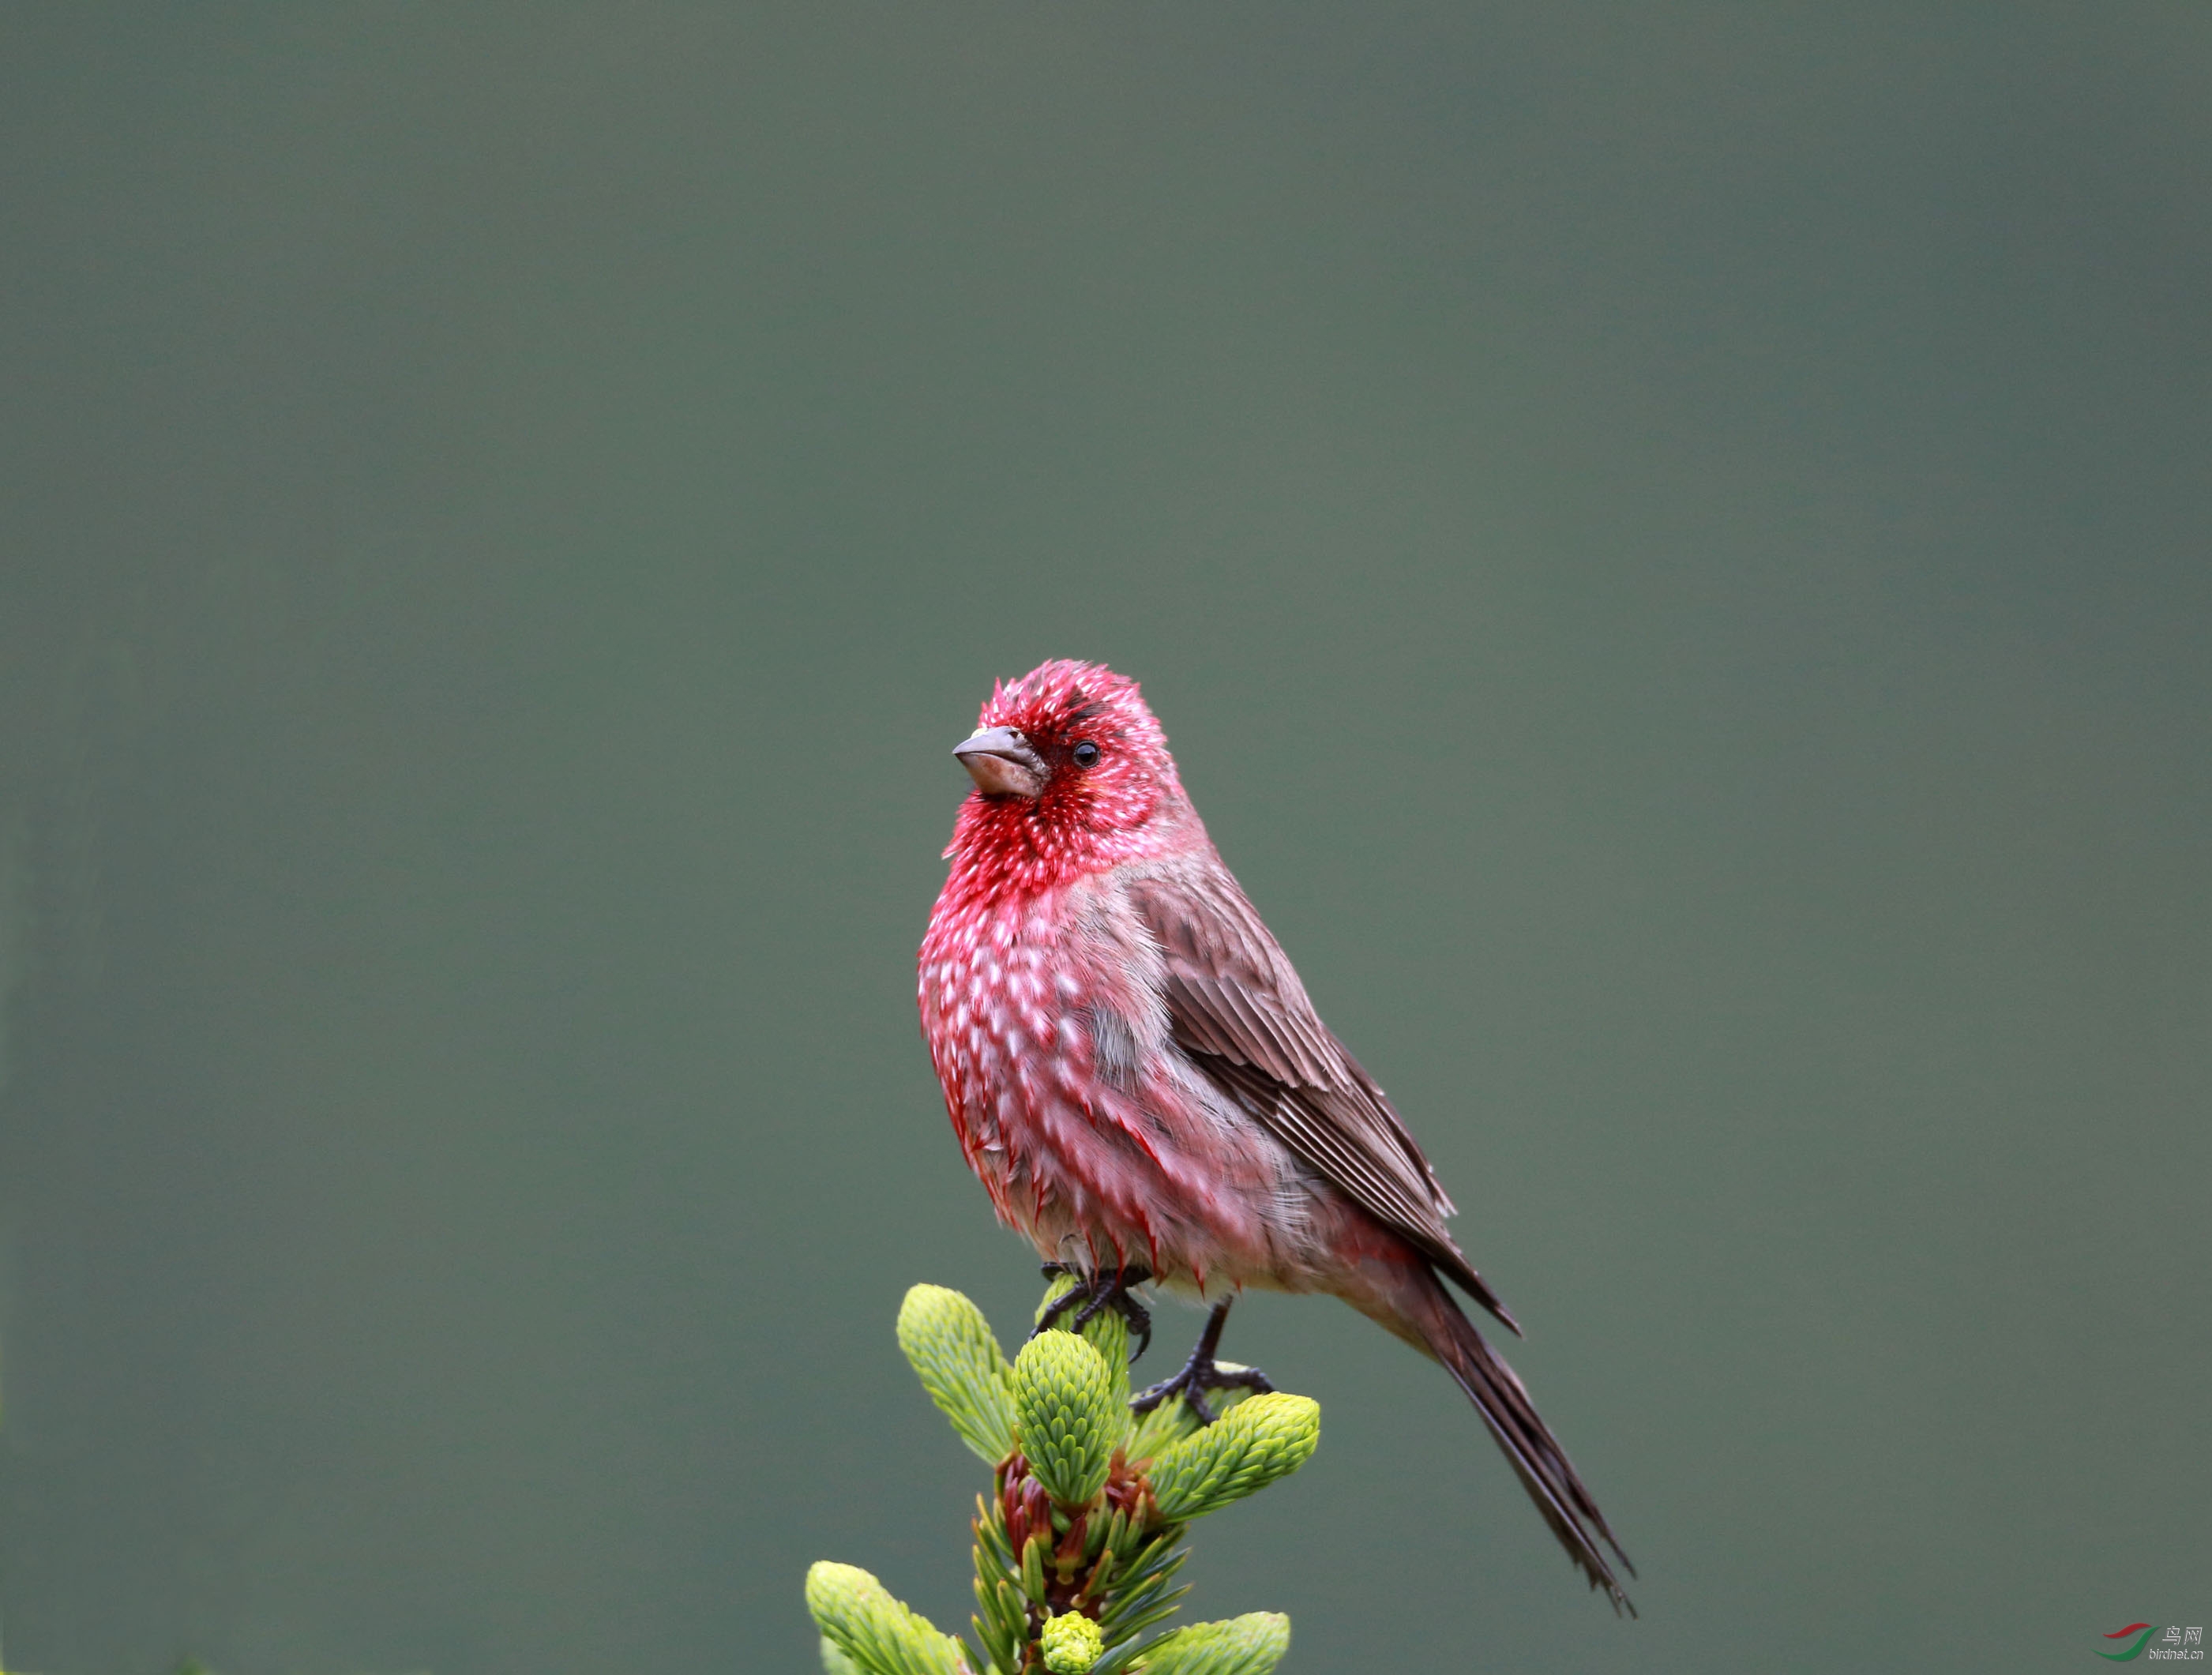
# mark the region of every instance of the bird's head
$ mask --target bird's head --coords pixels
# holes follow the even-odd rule
[[[1185,806],[1165,736],[1139,694],[1137,683],[1098,665],[1053,659],[1016,681],[998,683],[981,713],[975,733],[953,750],[977,786],[963,811],[960,835],[1003,843],[1075,865],[1109,865],[1141,852],[1141,835],[1161,813]]]

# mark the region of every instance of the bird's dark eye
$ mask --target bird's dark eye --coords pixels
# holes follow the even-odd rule
[[[1082,741],[1074,745],[1070,757],[1078,768],[1086,769],[1095,766],[1100,758],[1101,751],[1098,745],[1090,741]]]

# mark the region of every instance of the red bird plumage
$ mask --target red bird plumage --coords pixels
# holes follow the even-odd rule
[[[1088,1272],[1141,1268],[1170,1290],[1215,1300],[1247,1287],[1336,1295],[1443,1364],[1472,1401],[1547,1522],[1591,1583],[1627,1605],[1598,1539],[1620,1552],[1601,1514],[1510,1369],[1492,1351],[1443,1283],[1450,1280],[1516,1332],[1513,1320],[1446,1230],[1453,1206],[1387,1097],[1319,1019],[1289,962],[1224,864],[1182,786],[1164,734],[1132,682],[1096,665],[1054,660],[994,691],[960,756],[978,786],[961,808],[946,859],[952,864],[920,953],[922,1026],[963,1151],[1003,1221],[1029,1235],[1044,1257]]]

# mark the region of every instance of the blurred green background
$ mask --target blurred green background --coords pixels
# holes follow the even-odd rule
[[[1203,1532],[1197,1611],[1291,1610],[1295,1670],[2081,1667],[2119,1624],[2212,1618],[2208,658],[2212,585],[2212,16],[2200,5],[1138,5],[1054,3],[916,7],[22,7],[1,52],[0,969],[7,988],[0,1199],[0,1604],[9,1669],[157,1673],[189,1653],[230,1675],[811,1668],[805,1562],[863,1563],[943,1623],[963,1623],[970,1463],[915,1388],[890,1329],[910,1281],[967,1289],[1010,1331],[1037,1280],[962,1167],[916,1031],[911,968],[963,779],[949,757],[992,680],[1056,654],[1103,658],[1142,679],[1215,835],[1339,1030],[1396,1095],[1462,1205],[1462,1239],[1532,1329],[1515,1357],[1644,1571],[1636,1624],[1585,1594],[1447,1380],[1336,1304],[1257,1298],[1229,1345],[1326,1405],[1326,1446],[1298,1481]]]

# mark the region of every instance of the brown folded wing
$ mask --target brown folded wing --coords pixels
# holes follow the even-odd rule
[[[1130,879],[1131,898],[1166,958],[1165,1001],[1175,1040],[1204,1073],[1310,1167],[1432,1259],[1438,1268],[1513,1331],[1519,1327],[1451,1238],[1444,1220],[1455,1211],[1424,1154],[1382,1092],[1318,1017],[1290,962],[1231,874],[1210,854]]]

